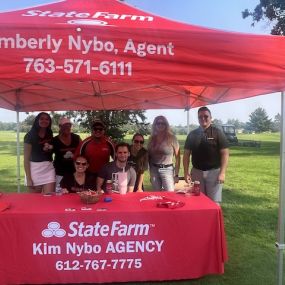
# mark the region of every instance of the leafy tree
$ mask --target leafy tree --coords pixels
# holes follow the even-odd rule
[[[173,132],[177,135],[187,135],[188,133],[188,128],[187,126],[183,126],[179,125],[180,126],[172,126],[171,128]],[[197,128],[199,126],[195,124],[190,124],[189,127],[189,131],[191,131]]]
[[[183,126],[179,125],[180,126],[175,126],[171,127],[172,131],[177,135],[186,135],[187,133],[187,126]]]
[[[240,129],[244,128],[245,124],[242,122],[241,122],[237,119],[228,119],[226,123],[226,124],[233,125],[234,125],[236,129]]]
[[[24,132],[28,132],[31,128],[34,122],[36,115],[32,114],[31,114],[27,116],[25,120],[21,122],[20,127],[20,131]],[[59,128],[58,127],[59,118],[63,115],[62,114],[54,112],[46,112],[49,113],[52,119],[52,128],[53,132],[57,133]]]
[[[0,130],[8,131],[15,130],[16,130],[16,123],[10,122],[0,122]]]
[[[25,118],[25,120],[21,122],[20,127],[20,131],[23,132],[28,132],[31,128],[36,116],[33,114],[29,115]]]
[[[212,119],[212,124],[216,125],[217,126],[221,126],[223,124],[222,120],[218,119],[214,119],[213,121]]]
[[[270,25],[272,26],[271,33],[271,34],[276,35],[285,35],[285,1],[283,0],[260,0],[260,2],[255,8],[253,11],[248,11],[250,10],[246,9],[242,12],[242,17],[244,18],[251,17],[253,22],[252,21],[252,26],[254,26],[257,22],[266,20],[266,19],[270,21]]]
[[[275,115],[272,128],[272,131],[277,132],[279,132],[281,129],[281,115],[278,113],[279,114]]]
[[[58,132],[59,128],[59,119],[63,116],[65,115],[63,114],[57,113],[53,111],[49,113],[51,114],[50,115],[52,119],[52,128],[53,132]]]
[[[71,118],[74,118],[74,121],[84,128],[85,131],[90,132],[91,127],[92,123],[95,118],[100,119],[105,123],[107,127],[106,134],[116,141],[123,140],[125,135],[128,133],[132,133],[139,132],[144,135],[149,133],[148,127],[148,123],[146,123],[145,111],[135,111],[131,110],[117,111],[93,111],[72,111],[66,112],[66,115]]]
[[[59,129],[59,119],[63,116],[68,116],[68,114],[66,113],[60,113],[52,111],[53,112],[48,112],[50,115],[52,119],[52,129],[55,135],[58,133]],[[37,115],[31,114],[25,118],[25,120],[20,123],[20,131],[23,132],[28,132],[31,128],[33,123],[36,116]],[[75,122],[72,127],[72,131],[77,133],[79,132],[83,132],[84,130],[83,128],[79,128],[81,127]],[[1,124],[0,127],[1,129]]]
[[[32,125],[34,121],[36,116],[33,114],[29,115],[28,115],[22,123],[27,125],[32,126]]]
[[[258,133],[262,132],[269,131],[272,129],[272,123],[271,119],[269,119],[265,109],[264,109],[260,107],[250,114],[249,118],[249,122],[247,122],[247,129],[251,131],[254,131]]]

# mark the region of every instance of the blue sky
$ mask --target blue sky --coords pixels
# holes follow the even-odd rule
[[[247,8],[252,10],[259,1],[255,0],[184,0],[126,0],[126,2],[139,8],[167,18],[198,25],[223,30],[240,32],[262,34],[270,34],[270,29],[267,23],[263,23],[251,28],[251,23],[249,19],[242,19],[240,12]],[[256,108],[261,107],[265,109],[269,117],[273,119],[276,114],[281,112],[280,92],[276,94],[264,95],[249,99],[240,100],[228,103],[223,103],[210,106],[214,118],[220,119],[225,122],[229,119],[238,119],[244,122],[248,120],[249,114],[253,112]],[[151,123],[154,117],[161,114],[166,116],[172,124],[179,125],[177,124],[186,125],[187,121],[186,113],[182,110],[152,110],[147,112],[148,119]],[[4,11],[36,5],[43,3],[56,2],[45,0],[14,0],[12,1],[1,1],[0,7],[0,11]],[[0,109],[0,121],[16,121],[16,116],[15,112]],[[195,108],[190,111],[190,122],[197,123],[196,117],[197,109]],[[25,114],[20,114],[20,120],[24,120]]]

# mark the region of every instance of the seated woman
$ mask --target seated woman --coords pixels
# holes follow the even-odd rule
[[[86,171],[89,165],[88,161],[87,160],[84,156],[80,155],[74,159],[75,172],[72,174],[69,173],[64,175],[63,178],[60,183],[61,188],[63,193],[75,193],[87,190],[96,190],[96,180],[93,175],[92,175]]]

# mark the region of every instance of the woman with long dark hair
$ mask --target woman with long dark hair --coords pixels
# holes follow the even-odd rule
[[[55,171],[52,162],[52,157],[53,147],[52,143],[53,137],[53,133],[51,127],[52,122],[49,113],[42,112],[37,115],[35,119],[32,127],[30,131],[25,135],[24,140],[24,166],[26,177],[26,184],[30,192],[40,193],[40,192],[44,193],[55,192]]]

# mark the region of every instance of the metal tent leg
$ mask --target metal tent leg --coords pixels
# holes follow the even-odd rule
[[[20,143],[19,134],[20,130],[19,117],[19,111],[17,111],[17,146],[16,144],[17,148],[17,191],[19,194],[20,190]]]
[[[285,113],[284,115],[285,107],[285,92],[283,91],[281,95],[281,119],[280,142],[280,174],[279,197],[279,203],[278,226],[278,237],[277,235],[278,241],[276,242],[277,252],[277,270],[278,274],[277,279],[277,285],[283,285],[283,257],[285,246],[284,242],[284,238],[285,206],[285,172],[284,174],[285,168],[285,138],[284,140],[285,132]]]

